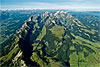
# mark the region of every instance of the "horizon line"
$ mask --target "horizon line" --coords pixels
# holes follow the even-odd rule
[[[96,9],[86,8],[82,9],[84,8],[74,8],[68,9],[70,8],[66,9],[62,9],[50,8],[16,8],[14,9],[0,9],[0,10],[4,11],[9,10],[65,10],[78,11],[100,11],[100,9]]]

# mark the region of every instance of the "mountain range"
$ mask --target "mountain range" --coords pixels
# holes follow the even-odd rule
[[[95,66],[99,67],[100,65],[100,33],[99,31],[92,28],[84,23],[83,23],[78,19],[74,17],[70,14],[64,11],[57,11],[54,13],[52,13],[47,11],[45,12],[46,13],[33,15],[26,20],[20,29],[18,29],[14,35],[1,47],[0,58],[0,65],[3,66],[14,66],[12,67],[21,66],[25,67],[29,66],[50,67],[67,67],[90,67]]]

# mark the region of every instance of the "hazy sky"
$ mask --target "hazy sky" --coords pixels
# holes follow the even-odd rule
[[[21,8],[27,9],[31,9],[36,8],[36,9],[40,8],[49,9],[79,9],[80,10],[85,9],[92,10],[90,9],[99,10],[100,8],[100,0],[0,0],[1,6],[0,5],[1,8],[0,9],[23,9]]]

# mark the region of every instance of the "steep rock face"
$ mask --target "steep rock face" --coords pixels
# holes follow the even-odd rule
[[[12,41],[13,42],[9,43],[10,41],[6,44],[8,44],[8,47],[12,48],[7,50],[9,50],[9,51],[1,55],[0,61],[1,61],[0,65],[5,66],[41,66],[48,66],[52,67],[55,66],[59,67],[64,66],[78,67],[90,66],[99,66],[100,64],[100,56],[99,58],[100,52],[100,45],[99,47],[100,41],[99,43],[100,32],[99,32],[95,30],[91,29],[87,26],[81,22],[76,18],[72,17],[69,13],[62,11],[58,11],[53,14],[49,12],[45,12],[44,14],[38,15],[34,15],[32,16],[26,21],[25,22],[19,30],[17,30],[15,35],[12,39]],[[2,51],[6,51],[6,49],[2,49]]]

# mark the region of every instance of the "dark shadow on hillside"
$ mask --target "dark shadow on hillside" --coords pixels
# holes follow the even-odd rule
[[[22,51],[24,56],[23,59],[25,61],[26,65],[31,66],[40,66],[35,62],[31,61],[30,56],[31,58],[32,54],[33,47],[30,42],[30,36],[32,33],[33,28],[33,24],[28,24],[30,28],[31,29],[27,30],[27,34],[23,33],[24,34],[20,34],[26,37],[23,39],[24,38],[20,38],[19,44],[19,48],[20,47]]]

